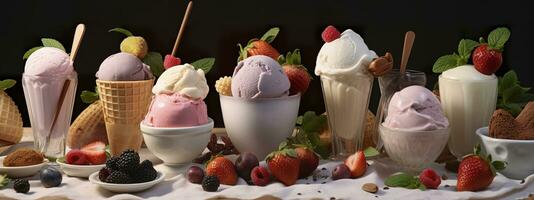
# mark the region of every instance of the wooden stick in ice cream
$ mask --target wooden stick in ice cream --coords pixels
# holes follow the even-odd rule
[[[189,16],[190,15],[193,3],[194,2],[190,1],[186,9],[178,34],[173,47],[172,53],[165,56],[164,65],[165,69],[167,69],[173,66],[181,64],[181,60],[179,58],[175,57],[179,45],[185,29],[185,27],[187,24]]]
[[[415,33],[412,31],[408,31],[407,33],[406,31],[404,43],[402,56],[401,60],[400,71],[401,77],[403,73],[404,74],[406,69],[407,63],[408,62],[415,38]]]
[[[82,41],[85,30],[85,28],[84,24],[78,24],[76,28],[71,49],[70,56],[71,61],[75,62],[74,61],[75,58],[81,42]],[[51,133],[54,128],[59,115],[64,102],[65,97],[68,90],[69,89],[70,81],[71,80],[67,79],[64,84],[58,101],[57,103],[56,110],[52,124],[50,130]],[[47,144],[49,143],[48,141],[50,137],[50,133],[47,138]]]

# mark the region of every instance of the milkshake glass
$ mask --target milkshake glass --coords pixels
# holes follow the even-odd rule
[[[490,118],[496,107],[497,95],[497,88],[498,80],[495,75],[487,76],[476,71],[472,65],[466,65],[448,70],[439,76],[439,89],[441,102],[443,110],[450,123],[450,135],[448,144],[450,152],[459,159],[472,152],[473,147],[479,142],[475,132],[478,128],[488,126]]]
[[[66,137],[70,126],[77,85],[77,76],[76,72],[72,72],[71,74],[65,77],[61,76],[36,76],[23,74],[22,81],[23,88],[29,115],[34,139],[34,145],[35,149],[41,152],[47,157],[56,158],[64,156],[65,150]],[[66,89],[67,90],[63,99],[60,98],[66,80],[70,81]],[[59,112],[56,117],[56,112]],[[63,100],[62,103],[58,101]],[[57,108],[61,105],[60,109]]]
[[[373,80],[372,76],[361,74],[356,74],[349,79],[341,80],[331,76],[321,75],[321,82],[327,113],[329,126],[331,131],[332,141],[332,159],[343,159],[363,148],[363,139],[365,128],[366,118]]]

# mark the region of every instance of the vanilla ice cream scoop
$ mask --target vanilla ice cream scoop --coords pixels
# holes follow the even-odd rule
[[[330,42],[324,44],[318,54],[316,62],[315,74],[319,76],[321,75],[336,76],[345,76],[353,74],[369,74],[368,69],[370,64],[377,56],[375,52],[369,49],[363,40],[360,35],[349,29],[343,32],[340,37]]]
[[[51,47],[43,47],[32,53],[26,61],[24,73],[27,75],[48,77],[53,76],[64,77],[71,74],[74,70],[73,63],[70,59],[67,53],[59,49]]]
[[[448,120],[444,115],[439,101],[433,94],[431,91],[421,86],[409,86],[394,94],[391,99],[388,107],[386,119],[383,125],[388,128],[395,129],[401,129],[411,131],[427,131],[446,128],[449,126]]]
[[[132,54],[120,52],[112,55],[105,59],[101,64],[99,70],[96,74],[96,77],[101,80],[110,81],[131,81],[148,80],[154,77],[153,76],[148,65],[144,64],[141,60]]]
[[[207,95],[209,91],[209,87],[206,80],[204,72],[202,69],[195,70],[193,66],[189,64],[185,64],[172,67],[164,71],[159,78],[152,90],[153,94],[167,94],[178,93],[182,95],[186,96],[192,99],[204,99]]]

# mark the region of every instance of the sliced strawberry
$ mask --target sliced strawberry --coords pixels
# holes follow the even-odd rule
[[[167,54],[164,59],[164,68],[167,69],[168,69],[174,66],[182,64],[181,63],[181,59],[177,57],[175,57],[169,54]]]
[[[105,143],[98,141],[91,143],[83,147],[81,150],[85,155],[89,162],[94,165],[104,164],[106,162],[107,156],[105,150],[106,146]]]
[[[357,178],[363,175],[366,171],[367,165],[365,156],[363,152],[364,151],[359,151],[354,154],[348,157],[344,162],[350,170],[351,174],[351,178]]]
[[[86,156],[81,150],[73,149],[67,153],[65,157],[66,163],[70,164],[79,165],[85,165],[89,164],[89,161]]]

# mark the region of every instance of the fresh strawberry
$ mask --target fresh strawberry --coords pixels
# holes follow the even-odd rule
[[[496,72],[500,67],[502,63],[502,54],[500,51],[493,49],[489,49],[488,45],[487,44],[483,44],[476,48],[474,52],[473,53],[473,61],[475,68],[476,69],[481,73],[485,74],[486,75],[490,75]]]
[[[231,161],[222,156],[217,156],[208,161],[206,168],[206,174],[209,175],[213,175],[217,176],[221,184],[231,185],[235,185],[237,183],[238,179],[237,173],[236,173],[234,165]]]
[[[299,175],[300,161],[297,157],[297,152],[293,149],[283,149],[278,151],[273,152],[267,156],[266,160],[269,168],[274,177],[285,185],[288,186],[295,184],[297,179]]]
[[[252,169],[250,176],[254,185],[260,186],[264,186],[270,183],[270,174],[266,168],[259,166],[257,166]]]
[[[357,178],[361,176],[365,173],[367,168],[367,164],[365,156],[363,151],[359,151],[354,154],[349,156],[344,162],[350,170],[351,174],[351,178]]]
[[[81,151],[85,154],[87,159],[89,160],[90,164],[96,165],[103,164],[106,162],[107,157],[105,149],[106,147],[105,143],[104,143],[100,141],[95,141],[95,142],[88,144],[81,149]]]
[[[272,28],[268,31],[259,39],[254,39],[250,40],[246,46],[244,47],[240,44],[237,45],[240,47],[240,52],[239,56],[238,61],[242,60],[248,57],[249,56],[260,55],[264,55],[273,58],[274,60],[278,60],[280,53],[273,47],[270,44],[276,37],[279,31],[279,28],[275,27],[276,28]]]
[[[168,53],[165,57],[164,62],[163,64],[165,69],[168,69],[174,66],[182,64],[181,63],[181,59],[177,57],[175,57],[169,54]]]
[[[319,157],[313,151],[306,147],[297,147],[295,150],[297,154],[297,158],[300,160],[299,177],[299,178],[303,178],[307,177],[313,173],[313,172],[317,167],[319,163]]]
[[[487,155],[481,154],[480,145],[475,146],[474,154],[471,154],[464,157],[460,163],[458,170],[457,179],[457,191],[477,191],[482,190],[489,186],[492,182],[496,174],[496,171],[501,170],[505,168],[505,163],[501,161],[491,161],[491,154]]]
[[[322,32],[321,36],[323,40],[323,41],[328,43],[331,42],[340,37],[341,34],[340,33],[334,26],[330,25],[325,28],[326,29]]]
[[[281,56],[278,60],[282,65],[283,69],[285,73],[288,77],[290,81],[290,95],[300,93],[304,93],[308,89],[310,82],[312,78],[305,67],[301,63],[300,49],[296,49],[292,52],[288,52],[286,56]]]
[[[434,170],[430,168],[427,168],[423,170],[419,176],[419,179],[422,184],[425,185],[426,188],[431,189],[437,189],[441,182],[441,178]]]
[[[474,51],[472,55],[473,63],[476,69],[481,73],[486,75],[490,75],[496,72],[501,66],[503,61],[502,54],[503,49],[505,44],[510,36],[510,31],[506,28],[501,27],[494,30],[489,34],[487,44],[483,38],[480,38],[480,44]]]
[[[65,157],[65,160],[67,164],[82,165],[86,165],[90,163],[86,156],[82,151],[77,149],[73,149],[68,152]]]

